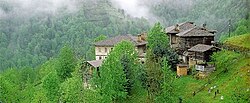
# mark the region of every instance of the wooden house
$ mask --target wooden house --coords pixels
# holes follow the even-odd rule
[[[99,68],[101,65],[103,61],[104,60],[95,60],[91,61],[88,61],[83,64],[84,67],[81,67],[86,69],[83,71],[83,75],[84,79],[83,77],[84,85],[85,88],[89,88],[89,80],[92,78],[94,70],[96,69],[98,74],[99,72]]]
[[[183,22],[185,23],[180,23],[166,28],[165,31],[169,36],[170,42],[170,44],[171,48],[177,49],[175,48],[177,48],[179,43],[177,34],[185,31],[194,27],[195,27],[195,26],[194,22]]]
[[[88,75],[92,75],[94,70],[94,69],[98,69],[96,70],[99,71],[99,67],[100,67],[103,61],[104,60],[94,60],[92,61],[87,61],[87,65],[89,68],[87,71],[89,72],[86,72],[90,74]]]
[[[201,44],[212,45],[212,41],[214,41],[215,31],[210,31],[202,27],[195,27],[190,29],[189,29],[183,32],[176,34],[179,38],[178,37],[178,42],[177,46],[180,53],[184,53],[184,51],[186,51],[192,47],[198,44]]]
[[[195,66],[196,70],[203,71],[211,71],[215,69],[214,66],[214,65],[206,63],[210,61],[211,61],[211,55],[215,52],[219,50],[220,50],[220,49],[214,46],[201,44],[199,44],[192,47],[193,48],[188,49],[189,55],[188,54],[189,60],[189,67]]]

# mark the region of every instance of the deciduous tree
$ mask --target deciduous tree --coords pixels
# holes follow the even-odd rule
[[[71,77],[71,73],[72,73],[76,65],[75,63],[76,61],[72,50],[68,46],[64,46],[61,50],[59,55],[57,69],[56,68],[58,76],[63,80],[64,80],[69,77]]]
[[[100,77],[97,75],[95,75],[94,82],[95,85],[97,85],[97,89],[102,96],[104,102],[111,102],[120,101],[126,98],[128,93],[131,89],[135,80],[135,75],[137,67],[136,63],[138,62],[136,60],[137,54],[132,43],[125,41],[123,41],[115,46],[113,50],[114,51],[111,51],[109,55],[103,63],[101,67],[100,68]]]

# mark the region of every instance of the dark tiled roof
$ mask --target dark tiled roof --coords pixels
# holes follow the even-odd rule
[[[188,50],[188,51],[197,52],[204,52],[216,47],[208,45],[200,44],[198,44],[193,47],[189,49]]]
[[[194,22],[183,22],[185,23],[181,23],[177,24],[179,25],[179,31],[178,31],[174,28],[176,28],[176,25],[171,26],[166,28],[165,31],[167,33],[176,34],[182,32],[191,28],[195,27]]]
[[[192,28],[187,30],[183,32],[177,34],[177,36],[184,37],[195,37],[210,36],[216,36],[214,34],[207,30],[203,28],[199,27],[194,27]]]
[[[138,36],[133,36],[129,34],[125,34],[127,35],[122,35],[116,36],[106,40],[100,41],[95,43],[95,46],[113,46],[122,41],[129,41],[133,43],[133,44],[137,46],[141,45],[145,45],[148,43],[145,41],[138,42],[137,37]]]
[[[88,63],[92,66],[96,68],[101,66],[103,60],[95,60],[91,61],[87,61],[87,63]]]

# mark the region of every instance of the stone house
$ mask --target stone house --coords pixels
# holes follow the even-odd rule
[[[178,38],[177,34],[185,31],[194,27],[195,27],[195,26],[194,22],[183,22],[185,23],[180,23],[166,28],[165,31],[169,36],[170,42],[171,49],[172,48],[177,49],[178,45]]]

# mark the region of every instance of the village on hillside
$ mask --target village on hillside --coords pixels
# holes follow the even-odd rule
[[[193,70],[198,71],[198,76],[199,78],[203,78],[209,75],[209,73],[210,73],[215,70],[215,65],[208,62],[212,60],[211,59],[210,56],[215,52],[219,51],[220,49],[221,48],[217,47],[216,48],[215,37],[216,30],[211,30],[208,28],[206,28],[206,24],[203,24],[201,27],[194,24],[196,23],[193,22],[183,22],[185,23],[181,23],[165,28],[165,33],[169,36],[170,46],[178,55],[179,57],[179,64],[177,64],[175,69],[173,70],[176,70],[177,76],[184,76],[190,74],[192,74]],[[133,43],[136,51],[138,52],[138,59],[142,64],[146,61],[147,37],[147,33],[142,33],[135,36],[134,36],[130,34],[115,36],[108,39],[97,42],[94,44],[95,48],[95,54],[96,60],[88,61],[84,64],[88,66],[88,68],[84,74],[85,80],[86,85],[88,81],[93,73],[94,69],[96,69],[98,73],[99,69],[99,68],[102,64],[102,63],[112,50],[115,45],[122,41],[129,41]]]

